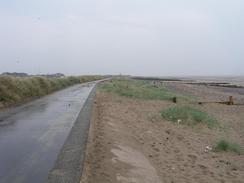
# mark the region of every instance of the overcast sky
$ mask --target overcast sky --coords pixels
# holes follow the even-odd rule
[[[244,75],[244,0],[206,0],[202,1],[190,0],[37,0],[0,0],[0,72],[25,72],[33,74],[62,72],[69,75],[74,74],[121,74],[161,76],[194,75]]]

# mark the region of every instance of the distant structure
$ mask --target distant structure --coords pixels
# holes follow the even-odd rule
[[[21,77],[27,77],[30,76],[26,73],[19,73],[15,72],[11,73],[9,72],[5,72],[0,75],[4,76],[8,76]]]
[[[49,77],[49,78],[56,77],[65,77],[65,75],[61,73],[57,73],[55,74],[48,74],[42,75],[38,75],[36,76]]]
[[[36,75],[29,75],[26,73],[19,73],[15,72],[11,73],[9,72],[5,72],[0,75],[2,76],[6,76],[21,77],[25,77],[38,76],[51,78],[56,77],[65,77],[65,75],[61,73],[51,74]]]

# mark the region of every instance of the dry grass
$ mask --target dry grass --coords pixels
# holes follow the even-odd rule
[[[54,78],[40,77],[19,77],[5,76],[1,76],[0,79],[0,107],[2,107],[7,106],[7,105],[16,103],[21,102],[29,98],[43,96],[50,93],[67,87],[75,84],[97,80],[103,78],[100,76],[75,76]]]

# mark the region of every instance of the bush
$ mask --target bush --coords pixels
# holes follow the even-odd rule
[[[181,123],[193,126],[200,123],[205,124],[209,127],[213,127],[217,122],[217,120],[204,112],[198,109],[194,108],[190,106],[176,106],[174,107],[168,108],[161,111],[161,116],[165,119],[169,120],[170,121],[176,122],[180,120]]]
[[[238,154],[242,154],[243,152],[243,150],[239,144],[230,142],[226,140],[222,139],[223,140],[218,141],[215,146],[214,149],[217,152],[226,151],[224,152],[229,151],[234,152]]]

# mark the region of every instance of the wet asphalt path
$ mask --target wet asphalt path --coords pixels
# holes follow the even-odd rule
[[[76,119],[90,92],[95,84],[91,83],[92,84],[83,84],[74,86],[52,94],[19,107],[0,112],[0,183],[41,183],[46,180],[49,171],[53,166],[60,150],[62,147]]]

